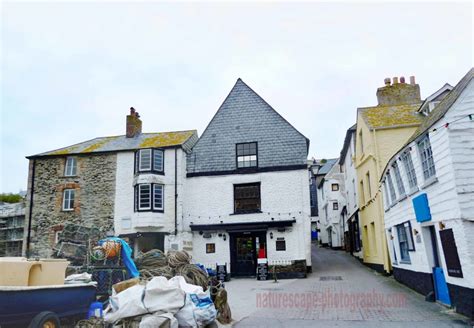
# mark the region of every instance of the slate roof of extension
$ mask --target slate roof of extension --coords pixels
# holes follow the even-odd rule
[[[113,152],[146,148],[162,148],[179,146],[183,146],[184,149],[186,144],[191,143],[197,140],[197,130],[188,130],[186,131],[179,131],[155,133],[142,133],[132,138],[128,138],[124,135],[118,136],[100,137],[70,146],[30,156],[28,158],[48,156],[54,156],[78,154],[85,154],[107,152]],[[190,144],[189,148],[193,146]]]
[[[392,105],[377,106],[357,108],[369,128],[374,129],[403,126],[418,125],[423,121],[424,116],[416,111],[420,108],[421,103],[414,104]]]
[[[317,175],[320,175],[327,174],[333,166],[338,160],[337,158],[333,159],[327,159],[327,161],[321,168],[318,172]]]
[[[458,83],[450,92],[434,109],[426,118],[423,122],[410,138],[406,144],[410,143],[426,132],[429,129],[444,116],[453,104],[464,90],[469,83],[474,77],[474,68],[471,68],[469,71]]]

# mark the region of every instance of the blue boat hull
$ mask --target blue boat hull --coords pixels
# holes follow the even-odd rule
[[[96,286],[88,284],[82,284],[78,285],[51,286],[35,287],[11,288],[0,288],[0,326],[4,325],[27,326],[36,315],[44,311],[50,311],[55,313],[59,318],[63,318],[72,316],[85,318],[87,314],[90,304],[95,301],[96,293]]]

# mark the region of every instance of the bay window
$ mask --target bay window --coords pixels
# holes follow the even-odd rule
[[[153,183],[149,184],[139,184],[135,186],[135,211],[139,212],[144,211],[153,211],[162,212],[164,208],[164,186],[161,184],[156,184]]]
[[[164,151],[159,149],[139,149],[135,154],[135,172],[137,173],[141,172],[158,173],[164,173]]]

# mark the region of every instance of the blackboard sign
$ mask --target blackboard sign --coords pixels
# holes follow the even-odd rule
[[[454,237],[452,229],[439,230],[440,236],[446,263],[448,275],[454,277],[463,277],[462,270]]]
[[[220,281],[225,282],[223,281],[228,281],[228,277],[226,265],[225,264],[223,265],[216,265],[216,271],[217,279]]]
[[[267,280],[268,278],[268,263],[258,263],[257,268],[257,280]]]

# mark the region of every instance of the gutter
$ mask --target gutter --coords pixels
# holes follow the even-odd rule
[[[29,212],[28,227],[26,243],[26,249],[25,254],[26,252],[26,257],[29,258],[30,254],[31,231],[32,216],[33,208],[33,203],[34,187],[35,171],[36,163],[36,159],[33,159],[32,168],[32,175],[31,182],[30,197]]]

